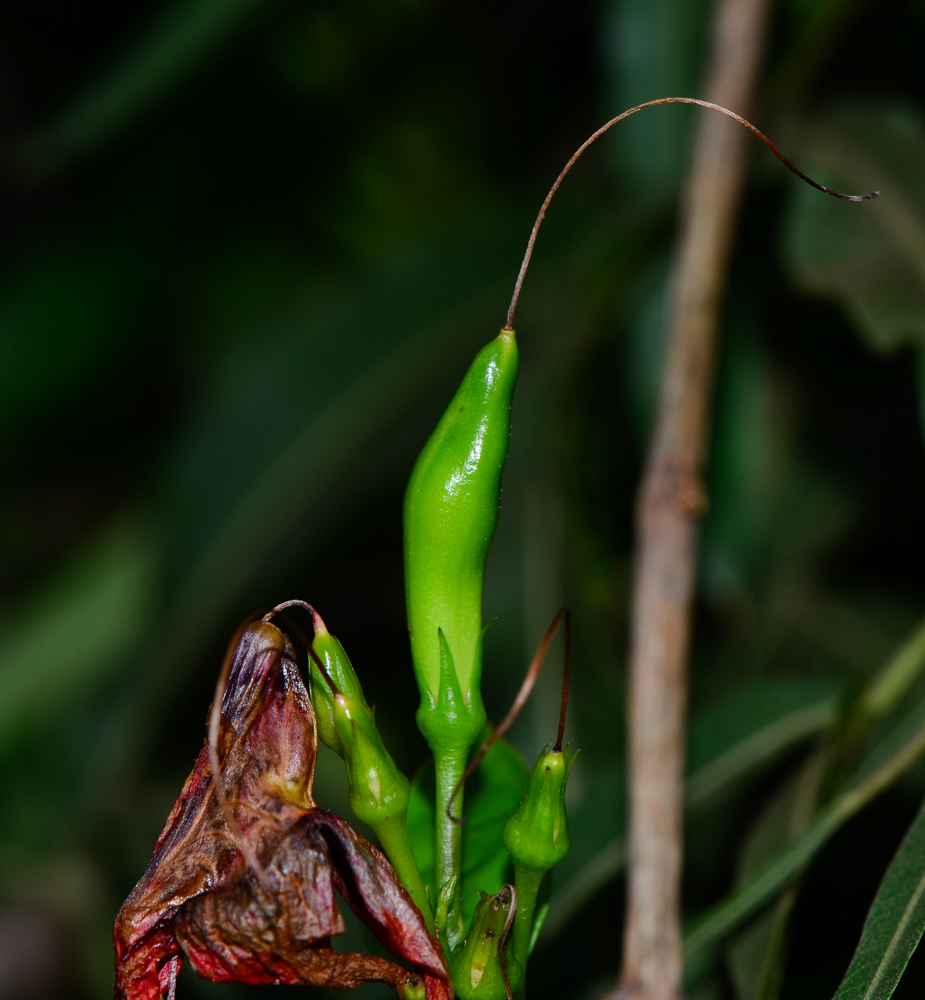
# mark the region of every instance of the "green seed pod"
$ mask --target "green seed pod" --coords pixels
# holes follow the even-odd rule
[[[407,608],[413,660],[425,717],[432,714],[450,687],[458,688],[463,700],[456,708],[456,722],[436,717],[419,721],[431,745],[449,739],[462,711],[481,713],[480,683],[482,622],[482,595],[485,562],[497,520],[502,472],[508,449],[511,401],[518,370],[518,354],[513,330],[506,329],[479,352],[416,463],[406,492],[404,510],[404,540]],[[473,743],[482,727],[480,721],[471,736]],[[444,675],[449,668],[454,675],[455,685]]]
[[[469,932],[464,943],[450,958],[450,969],[457,997],[463,1000],[506,1000],[505,973],[512,991],[518,989],[523,977],[523,968],[505,939],[513,916],[514,895],[510,886],[506,886],[495,897],[483,893],[471,921]],[[504,965],[503,971],[499,952],[503,955]]]
[[[575,755],[569,756],[568,749],[551,749],[547,746],[541,753],[531,775],[521,803],[508,819],[503,834],[504,845],[516,865],[544,873],[563,860],[570,848],[570,835],[564,799],[568,777]]]
[[[329,633],[320,615],[313,611],[314,634],[313,648],[339,691],[369,711],[359,680],[346,653],[337,638]],[[335,722],[334,694],[330,685],[315,662],[309,657],[311,696],[316,715],[318,734],[323,744],[343,758],[345,753]]]

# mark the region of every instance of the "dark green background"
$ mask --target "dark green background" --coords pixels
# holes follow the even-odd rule
[[[500,327],[530,225],[545,191],[572,150],[603,121],[639,100],[700,92],[707,10],[704,0],[477,0],[174,0],[126,5],[35,0],[0,11],[0,150],[4,159],[0,251],[0,957],[0,997],[98,997],[110,991],[110,928],[200,747],[215,674],[229,634],[252,608],[299,596],[314,603],[351,654],[389,747],[409,774],[423,761],[403,617],[400,498],[414,458],[474,352]],[[727,295],[692,659],[691,702],[709,745],[760,725],[773,705],[856,690],[906,636],[925,608],[925,456],[922,433],[925,344],[925,3],[787,0],[775,6],[754,119],[809,173],[849,190],[883,189],[882,205],[844,205],[803,188],[755,143]],[[485,698],[491,718],[503,716],[544,627],[563,601],[575,615],[575,665],[569,740],[582,749],[570,786],[574,848],[555,893],[622,827],[623,679],[634,494],[654,403],[676,199],[697,110],[669,106],[622,124],[585,156],[554,203],[525,286],[517,324],[523,360],[499,527],[487,581]],[[811,869],[795,911],[782,995],[797,999],[830,997],[847,966],[875,888],[925,788],[914,774],[847,825]],[[623,883],[605,878],[558,934],[541,942],[530,975],[530,998],[591,998],[612,982],[619,965]],[[684,906],[691,917],[729,890],[749,825],[806,752],[802,743],[690,823]],[[559,669],[552,665],[511,736],[530,761],[554,733]],[[316,798],[349,816],[339,761],[321,755]],[[722,955],[696,987],[697,1000],[737,996]],[[253,997],[270,993],[182,979],[180,996]],[[915,959],[899,995],[916,996],[925,978]]]

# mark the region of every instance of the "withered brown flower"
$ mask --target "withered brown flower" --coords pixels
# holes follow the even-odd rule
[[[402,997],[407,986],[419,987],[423,978],[428,1000],[452,1000],[453,992],[443,953],[384,855],[337,816],[314,806],[312,789],[317,743],[314,713],[288,638],[272,623],[258,622],[244,629],[232,654],[215,747],[220,781],[215,781],[208,740],[168,819],[146,871],[122,907],[115,922],[116,1000],[172,1000],[183,955],[200,976],[218,982],[309,984],[348,989],[372,980],[392,984]],[[353,911],[391,953],[411,967],[381,957],[334,951],[330,939],[346,929],[334,895],[335,886]]]

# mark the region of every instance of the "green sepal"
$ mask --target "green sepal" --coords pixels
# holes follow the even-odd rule
[[[409,781],[398,769],[383,743],[376,727],[371,710],[366,705],[339,693],[334,698],[334,721],[347,767],[348,783],[348,801],[356,817],[378,831],[383,824],[398,820],[404,823],[409,797]]]
[[[564,798],[570,769],[575,757],[567,750],[549,749],[548,745],[541,753],[532,772],[525,792],[520,804],[506,822],[503,836],[504,844],[514,863],[537,872],[546,872],[564,859],[569,849],[571,841]]]
[[[501,964],[500,950],[511,990],[517,990],[523,978],[523,967],[515,956],[508,940],[504,938],[505,931],[510,927],[510,918],[513,905],[513,894],[509,886],[505,886],[497,895],[482,894],[477,906],[465,942],[450,956],[450,968],[457,997],[463,1000],[505,1000],[507,994]]]
[[[467,754],[478,738],[486,722],[486,714],[478,687],[469,692],[468,699],[464,697],[459,681],[452,652],[448,641],[442,630],[438,628],[438,642],[440,653],[440,666],[438,692],[435,699],[428,687],[423,690],[421,703],[416,716],[418,726],[436,756]]]
[[[465,933],[465,926],[462,919],[460,904],[459,877],[454,875],[441,889],[438,895],[435,917],[435,921],[438,934],[445,947],[447,954],[451,953],[462,943]]]

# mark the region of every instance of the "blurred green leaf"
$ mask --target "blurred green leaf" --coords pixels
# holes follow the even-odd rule
[[[892,783],[921,756],[925,748],[925,700],[922,700],[871,750],[853,776],[850,784],[820,813],[806,833],[793,842],[744,884],[693,922],[685,938],[685,955],[688,966],[697,967],[702,957],[782,891],[800,874],[840,827]]]
[[[605,41],[609,88],[608,100],[611,116],[653,98],[689,94],[696,91],[699,81],[703,48],[703,38],[709,6],[704,0],[612,0],[607,8]],[[621,124],[611,140],[619,162],[636,186],[650,190],[670,190],[679,183],[688,157],[689,141],[695,117],[670,106],[644,112]]]
[[[835,994],[836,1000],[887,1000],[893,993],[925,931],[925,806],[912,824],[885,875],[867,917],[859,944],[844,979]]]
[[[804,170],[836,189],[860,194],[873,189],[881,190],[881,198],[858,206],[821,196],[806,185],[799,185],[793,195],[783,241],[784,257],[798,285],[815,294],[835,300],[848,312],[860,332],[875,349],[890,349],[907,343],[925,345],[925,120],[917,108],[903,103],[870,102],[846,104],[805,128],[801,144]]]
[[[63,168],[76,159],[90,152],[178,87],[197,67],[241,31],[260,7],[268,4],[269,0],[172,0],[101,75],[82,92],[54,119],[21,144],[18,155],[21,166],[30,172],[42,174]]]
[[[8,611],[0,627],[0,745],[6,746],[21,731],[45,724],[70,707],[89,699],[102,679],[107,678],[136,645],[150,621],[155,595],[154,577],[155,561],[151,541],[137,525],[122,523],[74,559],[24,604]]]
[[[407,822],[413,853],[424,883],[431,887],[432,899],[436,898],[434,894],[435,848],[435,772],[432,759],[427,759],[417,772],[412,780],[407,815]]]
[[[796,770],[763,808],[745,840],[737,868],[736,884],[741,885],[764,866],[781,848],[805,832],[812,820],[828,757],[826,750],[816,749]],[[770,910],[756,918],[733,939],[727,953],[728,966],[739,1000],[777,1000],[783,973],[782,963],[787,926],[796,898],[797,886],[791,886]]]
[[[118,339],[138,268],[129,263],[125,248],[59,248],[7,274],[0,296],[0,424],[5,431],[12,420],[31,416],[36,410],[48,408],[49,401],[72,392],[79,381],[89,375],[93,366],[104,362],[106,350]]]
[[[881,718],[886,715],[899,704],[925,669],[925,621],[922,621],[889,661],[870,679],[858,701],[856,709],[856,724]]]
[[[742,686],[693,719],[690,727],[687,802],[689,810],[700,807],[733,790],[738,783],[758,767],[765,766],[808,736],[824,731],[835,720],[836,698],[831,684],[781,680],[760,682]]]

